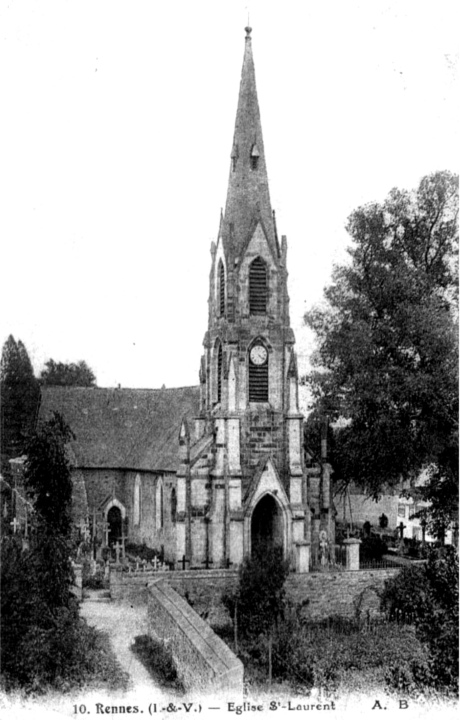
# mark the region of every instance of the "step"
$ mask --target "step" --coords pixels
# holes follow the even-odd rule
[[[83,588],[83,595],[84,599],[95,600],[102,599],[106,599],[110,600],[111,596],[110,590],[106,589],[102,590],[94,590]]]

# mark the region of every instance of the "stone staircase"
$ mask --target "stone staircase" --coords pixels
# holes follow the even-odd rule
[[[83,602],[100,603],[111,603],[111,593],[109,589],[101,589],[97,590],[85,588],[83,590]]]

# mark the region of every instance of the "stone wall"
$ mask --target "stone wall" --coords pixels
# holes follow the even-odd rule
[[[297,603],[304,603],[304,614],[313,618],[319,618],[337,614],[348,616],[353,616],[357,610],[366,613],[377,614],[379,607],[379,593],[383,588],[385,581],[397,573],[397,569],[321,572],[298,575],[290,574],[286,586],[288,597]],[[222,595],[236,587],[238,580],[238,573],[233,570],[205,570],[201,571],[174,571],[162,573],[131,573],[111,572],[111,593],[112,599],[133,604],[146,603],[148,598],[148,585],[154,579],[160,578],[167,581],[200,615],[206,616],[209,622],[224,622],[225,616],[220,600]]]
[[[197,612],[207,614],[211,611],[218,611],[222,595],[236,587],[238,579],[238,572],[234,570],[198,570],[159,572],[150,571],[129,573],[113,570],[111,571],[110,580],[111,598],[116,601],[127,602],[131,604],[146,604],[148,597],[148,587],[151,582],[160,579],[166,580],[170,586],[186,599]]]
[[[178,674],[188,692],[193,691],[231,692],[233,697],[243,696],[243,666],[241,662],[221,639],[213,632],[208,624],[191,608],[189,604],[162,579],[158,578],[148,586],[148,623],[149,633],[154,639],[159,640],[171,651],[177,668]]]
[[[385,581],[397,574],[397,568],[379,570],[364,570],[337,572],[320,572],[301,575],[290,574],[287,584],[288,595],[295,603],[302,603],[308,600],[303,611],[306,616],[319,619],[333,615],[352,616],[357,612],[375,614],[379,613],[379,594],[383,588]]]

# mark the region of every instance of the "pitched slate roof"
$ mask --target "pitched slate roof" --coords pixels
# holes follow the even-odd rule
[[[46,420],[55,411],[59,412],[70,426],[76,438],[72,445],[77,467],[96,468],[111,468],[165,471],[175,471],[178,466],[178,436],[182,417],[193,418],[199,411],[199,387],[148,390],[68,387],[45,387],[42,392],[39,420]]]

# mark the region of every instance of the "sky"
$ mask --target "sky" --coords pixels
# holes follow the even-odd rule
[[[383,201],[393,187],[413,189],[424,175],[443,169],[458,171],[459,100],[456,3],[395,0],[264,1],[106,0],[0,0],[0,343],[11,333],[25,343],[37,374],[49,358],[63,362],[87,361],[102,387],[171,387],[197,384],[203,336],[206,331],[211,242],[217,240],[220,211],[225,202],[248,11],[272,203],[280,235],[287,235],[291,323],[296,334],[300,373],[306,371],[315,340],[303,324],[304,312],[322,301],[323,288],[330,282],[333,264],[346,261],[349,239],[344,227],[349,214],[363,203]]]

